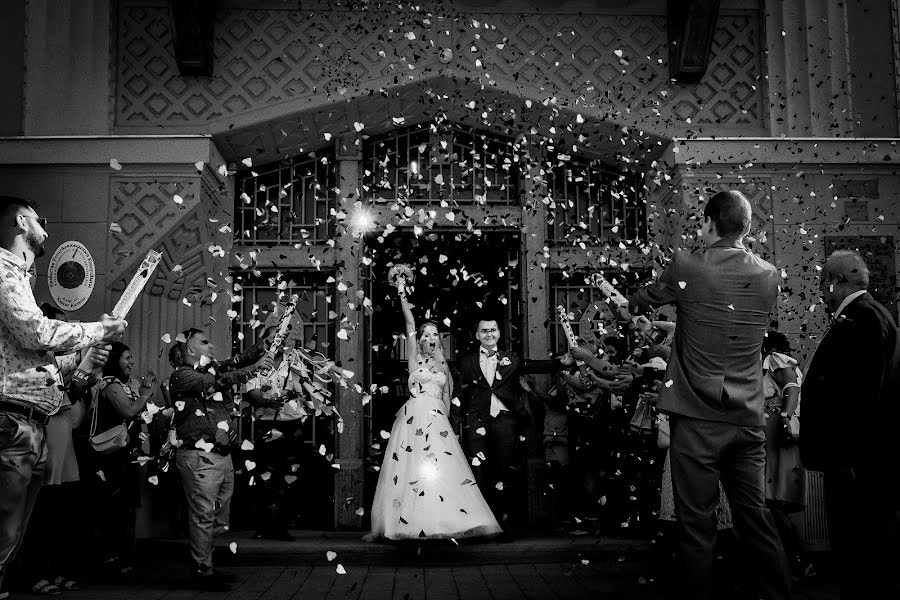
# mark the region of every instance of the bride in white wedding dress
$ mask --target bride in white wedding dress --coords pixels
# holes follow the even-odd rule
[[[442,352],[437,326],[427,321],[417,330],[402,282],[398,287],[408,332],[409,399],[397,413],[383,459],[371,514],[372,530],[367,539],[387,538],[392,540],[413,539],[455,539],[500,534],[501,529],[478,488],[467,460],[449,422],[449,414],[453,381]]]

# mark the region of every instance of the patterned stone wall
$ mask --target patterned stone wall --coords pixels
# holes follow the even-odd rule
[[[228,274],[225,255],[231,248],[231,229],[220,230],[231,219],[221,214],[221,199],[226,198],[230,210],[231,193],[212,181],[213,175],[198,175],[157,176],[138,174],[110,177],[109,210],[110,232],[107,259],[111,300],[116,299],[123,290],[149,249],[160,251],[163,255],[150,283],[133,308],[126,340],[135,350],[139,370],[153,370],[159,374],[170,372],[165,355],[169,345],[161,339],[168,333],[173,340],[179,331],[192,326],[209,329],[215,346],[230,349],[230,327],[210,327],[215,322],[228,323],[225,313],[229,306],[226,300],[229,289],[223,278]],[[211,303],[213,293],[224,297]]]
[[[220,133],[239,120],[244,124],[270,117],[273,109],[282,115],[380,89],[447,73],[461,79],[478,77],[482,82],[528,98],[556,97],[559,105],[569,105],[590,114],[644,123],[647,129],[666,136],[693,131],[703,133],[765,133],[767,118],[763,85],[762,21],[758,10],[721,14],[707,74],[698,85],[674,85],[668,80],[666,21],[663,2],[658,15],[517,13],[495,14],[450,14],[424,19],[424,13],[266,10],[221,10],[216,13],[213,77],[180,77],[175,64],[167,7],[151,0],[132,0],[119,5],[115,25],[113,126],[119,131],[145,127]],[[444,47],[453,51],[445,64],[438,59]]]

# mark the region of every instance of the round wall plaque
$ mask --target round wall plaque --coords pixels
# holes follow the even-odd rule
[[[50,293],[59,308],[65,311],[73,311],[83,307],[92,294],[95,283],[95,267],[93,258],[85,246],[78,241],[68,241],[60,245],[54,253],[50,261],[48,272],[48,285]]]

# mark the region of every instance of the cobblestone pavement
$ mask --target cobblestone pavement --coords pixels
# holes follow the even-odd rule
[[[127,583],[98,580],[90,581],[80,590],[63,594],[63,600],[201,600],[205,599],[256,600],[320,599],[477,600],[624,598],[644,600],[671,598],[678,594],[671,576],[658,579],[651,576],[652,548],[647,541],[571,536],[521,538],[509,543],[439,543],[375,544],[361,542],[359,534],[298,532],[298,540],[291,542],[255,541],[245,534],[221,540],[216,555],[217,565],[236,578],[229,592],[215,592],[192,589],[188,578],[186,545],[183,540],[158,540],[142,543],[136,577]],[[835,584],[821,579],[797,588],[796,600],[838,600]],[[737,600],[756,600],[754,595],[733,590],[723,596]],[[28,598],[30,594],[13,594],[13,598]]]

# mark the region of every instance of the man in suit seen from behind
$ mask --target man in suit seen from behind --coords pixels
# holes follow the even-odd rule
[[[716,535],[716,511],[720,478],[732,509],[735,528],[753,560],[758,591],[765,599],[786,599],[791,597],[787,562],[771,516],[765,504],[765,448],[763,380],[760,357],[762,341],[777,297],[779,276],[775,267],[747,250],[741,241],[750,232],[751,204],[739,191],[725,191],[715,194],[704,207],[701,235],[706,248],[699,252],[677,251],[660,278],[629,299],[629,311],[640,314],[665,304],[676,304],[677,316],[671,355],[657,405],[670,419],[670,455],[676,516],[679,528],[679,546],[686,599],[710,599],[716,597],[713,572]]]

